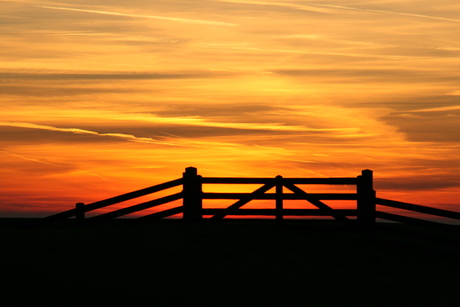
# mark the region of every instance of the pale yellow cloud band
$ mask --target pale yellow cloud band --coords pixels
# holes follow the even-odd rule
[[[92,10],[72,8],[65,7],[45,6],[36,6],[41,8],[57,10],[61,10],[83,12],[88,13],[108,15],[127,17],[140,18],[158,19],[178,22],[191,23],[208,25],[221,26],[238,26],[237,24],[222,22],[214,21],[210,21],[190,19],[179,18],[159,16],[143,15],[123,13],[107,11]]]
[[[342,136],[349,135],[359,135],[361,131],[358,127],[340,128],[313,128],[300,126],[276,124],[253,123],[211,122],[201,118],[193,117],[159,117],[154,115],[150,115],[131,113],[127,114],[119,113],[104,112],[103,117],[108,120],[124,121],[143,122],[158,124],[184,125],[223,128],[229,128],[247,130],[282,131],[291,132],[316,132],[337,133]],[[61,128],[48,125],[43,125],[24,122],[12,122],[0,121],[0,126],[5,126],[53,131],[91,135],[103,137],[111,137],[121,139],[132,142],[152,144],[157,144],[173,146],[202,146],[201,142],[179,139],[174,139],[170,141],[162,141],[146,137],[140,137],[132,135],[120,133],[100,133],[93,131],[77,128]],[[86,117],[100,118],[102,114],[94,114],[87,112]],[[235,146],[235,144],[229,144],[217,143],[212,145],[225,146]]]
[[[59,166],[59,164],[54,163],[41,159],[32,158],[30,157],[14,153],[2,150],[0,150],[0,153],[8,154],[8,155],[22,159],[28,161],[30,161],[46,165]]]
[[[408,111],[405,111],[409,113],[428,112],[436,112],[451,111],[460,110],[460,106],[445,106],[443,107],[438,107],[432,108],[420,109]]]
[[[159,117],[141,114],[114,114],[111,116],[105,118],[107,119],[129,121],[136,121],[149,122],[159,124],[170,124],[185,125],[200,126],[222,128],[230,128],[248,130],[290,131],[295,132],[344,132],[348,133],[359,132],[359,128],[355,127],[337,128],[314,128],[290,125],[284,125],[275,123],[271,124],[219,122],[210,122],[200,118],[190,117]],[[97,132],[76,128],[59,128],[51,126],[19,122],[6,122],[0,121],[0,126],[11,126],[16,127],[41,129],[53,131],[69,132],[77,134],[87,134],[105,136],[110,136],[128,139],[135,141],[149,142],[156,143],[160,141],[150,138],[142,138],[130,135],[117,133],[106,133],[102,134]]]
[[[460,19],[442,17],[429,15],[410,13],[391,11],[369,9],[327,4],[314,3],[310,3],[307,5],[301,5],[292,3],[284,2],[280,2],[241,0],[219,0],[220,2],[239,3],[244,4],[267,5],[287,7],[301,10],[317,12],[326,13],[332,13],[336,10],[345,10],[363,12],[383,14],[387,14],[404,16],[411,17],[431,19],[447,21],[454,22],[460,22]]]
[[[280,131],[305,132],[358,132],[359,128],[354,127],[338,128],[314,128],[302,126],[288,125],[277,123],[251,123],[229,122],[216,122],[197,117],[157,117],[159,116],[131,113],[126,114],[113,114],[111,117],[108,113],[106,118],[118,120],[128,120],[148,122],[159,124],[172,124],[185,125],[200,126],[222,128],[229,128],[247,130],[257,130]]]
[[[73,133],[74,134],[83,134],[99,136],[112,137],[123,139],[129,141],[141,143],[153,143],[158,144],[178,146],[177,144],[166,142],[159,141],[152,138],[138,137],[131,135],[119,133],[100,133],[93,131],[76,128],[60,128],[52,126],[46,125],[42,125],[30,123],[16,122],[0,122],[0,126],[8,126],[13,127],[35,129],[53,131]]]
[[[331,13],[334,11],[333,10],[326,8],[319,7],[315,6],[307,5],[302,4],[302,5],[298,4],[283,2],[272,2],[266,1],[236,0],[220,0],[220,2],[225,2],[243,4],[265,5],[287,7],[296,9],[300,10],[316,12],[323,13]]]
[[[379,10],[360,8],[344,6],[325,4],[311,4],[315,6],[336,9],[356,11],[363,12],[373,13],[386,14],[397,15],[411,17],[430,19],[440,20],[454,22],[460,22],[460,19],[449,18],[429,15],[410,13],[391,11]]]

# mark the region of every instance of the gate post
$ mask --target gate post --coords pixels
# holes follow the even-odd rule
[[[276,177],[276,221],[278,224],[281,224],[283,220],[283,177],[279,175],[277,176]]]
[[[197,174],[197,169],[193,167],[188,167],[183,174],[183,219],[187,221],[200,221],[202,218],[202,176]]]
[[[374,236],[375,228],[375,213],[376,209],[375,196],[375,192],[373,188],[373,172],[370,170],[363,170],[362,175],[357,177],[358,181],[357,184],[357,192],[358,196],[357,205],[357,217],[358,225],[365,236],[371,238]]]

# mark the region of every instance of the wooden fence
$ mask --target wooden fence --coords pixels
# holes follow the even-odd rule
[[[363,231],[367,233],[374,233],[376,218],[399,222],[430,226],[438,226],[443,224],[435,222],[375,210],[377,205],[401,209],[460,220],[460,213],[390,200],[377,198],[373,186],[373,174],[371,170],[363,170],[360,176],[347,178],[286,178],[279,176],[272,178],[255,178],[203,177],[199,175],[196,168],[188,167],[181,178],[140,190],[89,204],[78,203],[74,209],[63,212],[44,218],[42,222],[50,222],[75,217],[77,223],[96,222],[119,217],[182,199],[182,205],[161,211],[138,218],[138,220],[150,220],[162,218],[182,213],[184,221],[201,221],[204,216],[211,216],[210,220],[220,220],[229,215],[236,216],[273,216],[277,222],[281,222],[287,216],[324,216],[331,217],[341,222],[356,225]],[[90,218],[85,218],[85,213],[94,210],[106,207],[178,186],[182,186],[183,191],[98,215]],[[259,188],[250,193],[211,193],[203,192],[204,184],[261,184]],[[356,186],[355,193],[307,193],[296,185],[352,185]],[[323,200],[349,200],[356,201],[356,209],[334,209],[327,205]],[[275,204],[275,209],[248,209],[242,207],[253,200],[273,200]],[[203,208],[203,200],[224,200],[238,200],[226,208]],[[305,200],[318,209],[299,208],[293,209],[284,208],[284,200]],[[274,188],[275,193],[266,193]],[[290,193],[283,193],[285,187]]]

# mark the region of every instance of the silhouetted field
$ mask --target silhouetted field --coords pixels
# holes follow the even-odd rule
[[[458,306],[458,288],[460,284],[460,247],[451,243],[425,240],[432,233],[428,232],[419,236],[407,236],[411,230],[409,226],[395,225],[378,225],[380,229],[375,240],[370,241],[334,222],[291,222],[280,225],[265,221],[229,221],[210,223],[186,223],[182,221],[166,220],[148,224],[134,225],[128,220],[117,220],[89,227],[50,229],[23,229],[17,228],[24,220],[0,219],[2,255],[2,306],[124,306],[290,306]]]

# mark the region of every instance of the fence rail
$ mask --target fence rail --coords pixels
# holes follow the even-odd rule
[[[239,199],[244,198],[249,196],[254,200],[274,200],[278,197],[276,193],[268,193],[255,196],[251,196],[253,194],[249,193],[202,193],[202,199]],[[315,194],[311,193],[310,196],[318,199],[327,200],[357,200],[357,194],[347,193],[320,193],[322,194],[316,193]],[[283,200],[303,200],[306,198],[293,193],[283,193]]]
[[[182,199],[182,205],[176,207],[163,210],[138,218],[139,221],[152,220],[183,213],[183,220],[194,221],[199,221],[209,216],[211,220],[219,220],[229,216],[272,216],[279,222],[283,220],[285,216],[330,216],[343,223],[357,225],[362,231],[372,234],[375,226],[376,218],[405,223],[436,227],[443,224],[376,210],[376,205],[407,210],[442,217],[460,220],[460,213],[451,211],[428,207],[385,199],[377,198],[373,185],[373,174],[371,170],[363,170],[360,175],[354,178],[285,178],[278,176],[271,178],[203,177],[198,174],[196,168],[190,167],[184,171],[182,178],[177,179],[139,190],[89,204],[77,203],[76,208],[46,217],[42,222],[48,222],[75,217],[78,223],[95,222],[119,217]],[[126,207],[85,219],[85,213],[91,211],[166,190],[181,185],[183,191]],[[233,193],[203,192],[203,184],[253,184],[262,185],[250,193]],[[356,185],[356,193],[307,193],[298,185]],[[356,201],[356,209],[334,209],[327,205],[323,200],[349,200]],[[219,200],[217,199],[238,200],[226,208],[203,208],[203,200]],[[241,208],[252,200],[274,200],[275,208],[270,209],[264,208],[255,209]],[[294,208],[284,208],[284,200],[304,200],[318,209]],[[276,191],[268,193],[272,188]]]
[[[376,211],[376,217],[379,218],[392,221],[403,223],[416,225],[421,226],[433,227],[438,228],[446,226],[446,224],[441,223],[432,221],[424,220],[416,218],[405,216],[384,212],[382,212],[378,211],[377,213]]]
[[[220,209],[216,209],[208,208],[208,209],[202,209],[203,215],[211,215],[215,216],[223,212],[227,215],[246,216],[257,216],[261,215],[266,216],[276,216],[277,212],[277,209]],[[330,212],[326,210],[316,209],[283,209],[283,216],[330,216]],[[345,216],[356,216],[358,210],[354,209],[335,209],[333,210]]]
[[[460,220],[460,213],[446,210],[429,207],[418,205],[402,202],[391,200],[386,199],[376,198],[376,203],[384,206],[402,209],[437,216],[441,217],[445,217],[453,219]]]
[[[110,212],[99,215],[91,218],[91,220],[96,221],[110,219],[122,216],[136,212],[154,207],[160,205],[174,201],[182,198],[182,193],[178,193],[171,195],[145,202],[135,205]]]
[[[311,184],[318,185],[322,184],[327,185],[356,185],[359,179],[355,178],[336,178],[333,177],[329,178],[282,178],[285,182],[297,184]],[[252,178],[212,177],[202,177],[202,183],[217,184],[266,184],[275,183],[277,179],[275,178]]]

